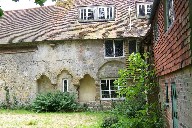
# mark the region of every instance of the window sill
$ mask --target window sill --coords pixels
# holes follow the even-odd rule
[[[151,17],[147,16],[137,16],[138,19],[149,19]]]
[[[118,57],[103,57],[106,59],[116,59],[121,58],[125,58],[125,56],[120,56]]]
[[[106,22],[115,21],[115,19],[107,19],[109,20],[105,19],[100,19],[102,20],[78,20],[79,23],[83,23],[96,22]]]
[[[105,101],[118,100],[125,100],[125,98],[102,98],[99,100]]]

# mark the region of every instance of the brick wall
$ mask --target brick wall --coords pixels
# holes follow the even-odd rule
[[[191,100],[192,94],[192,68],[191,66],[187,66],[182,70],[163,76],[159,78],[159,81],[161,89],[160,98],[162,110],[165,112],[165,116],[168,123],[168,126],[166,127],[173,127],[172,124],[173,124],[172,115],[172,108],[171,91],[171,83],[174,82],[175,82],[176,86],[177,98],[178,119],[178,124],[179,128],[190,128],[192,125],[192,113],[191,115],[192,109],[192,98]],[[169,104],[168,102],[169,107],[165,108],[165,104],[166,94],[165,83],[167,83],[168,87],[168,94]]]
[[[157,20],[159,27],[159,37],[157,41],[154,41],[154,56],[157,74],[159,76],[164,75],[182,68],[190,64],[191,64],[191,60],[190,55],[191,57],[190,44],[190,37],[191,31],[189,19],[190,19],[189,8],[189,0],[174,0],[174,2],[175,20],[167,31],[165,31],[165,24],[164,11],[165,13],[164,7],[165,9],[164,4],[165,4],[164,0],[161,0],[159,7],[156,11],[156,16],[153,20],[157,19]]]
[[[158,77],[158,81],[160,85],[159,101],[163,111],[166,118],[168,128],[173,128],[173,112],[172,108],[173,104],[172,93],[171,85],[174,83],[176,87],[176,92],[177,96],[176,101],[176,107],[178,114],[178,128],[190,128],[192,125],[192,113],[191,115],[192,107],[192,99],[191,101],[192,93],[192,78],[191,55],[191,50],[192,34],[191,30],[192,22],[190,21],[192,18],[192,12],[189,11],[192,9],[192,0],[174,0],[174,14],[175,18],[173,22],[167,31],[165,27],[166,26],[165,21],[165,0],[160,0],[159,6],[155,12],[155,16],[152,21],[152,29],[157,20],[158,26],[159,36],[157,41],[153,41],[154,60],[156,72]],[[166,103],[167,93],[168,95],[169,103]],[[166,91],[166,86],[168,86],[168,94]]]

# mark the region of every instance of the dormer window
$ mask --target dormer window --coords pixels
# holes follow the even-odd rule
[[[114,20],[114,6],[110,5],[106,6],[97,6],[83,7],[79,7],[79,21],[81,22],[96,21],[103,21]]]
[[[152,2],[146,2],[148,3],[144,2],[146,3],[138,3],[136,4],[137,8],[137,17],[140,18],[149,18],[150,16],[151,11],[152,7]]]

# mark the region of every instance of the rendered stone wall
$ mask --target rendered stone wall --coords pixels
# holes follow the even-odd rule
[[[118,77],[117,71],[125,66],[125,57],[117,58],[104,58],[104,40],[81,40],[77,41],[65,41],[37,43],[37,47],[31,50],[31,47],[27,48],[19,48],[20,45],[16,46],[18,50],[14,51],[15,47],[11,48],[11,44],[9,50],[4,49],[0,51],[0,101],[3,102],[5,101],[5,92],[4,87],[7,86],[10,92],[10,98],[13,102],[13,95],[18,102],[23,104],[31,102],[35,97],[38,92],[48,91],[53,90],[62,90],[62,79],[67,78],[69,81],[69,91],[74,93],[78,96],[79,92],[78,88],[80,87],[80,80],[83,79],[86,74],[93,78],[95,83],[95,101],[100,101],[100,79],[107,77]],[[110,68],[110,72],[107,76],[103,75],[99,75],[103,71],[107,72]],[[127,39],[124,44],[127,45]],[[102,68],[106,66],[108,68]],[[44,89],[44,84],[46,86]],[[46,78],[46,80],[43,79]]]
[[[177,101],[178,119],[179,123],[178,121],[179,128],[190,128],[192,125],[192,114],[191,116],[192,108],[192,68],[190,65],[182,70],[177,71],[167,75],[163,76],[159,78],[159,81],[161,88],[160,96],[159,96],[161,103],[162,109],[165,113],[168,124],[167,128],[168,127],[173,127],[172,124],[173,124],[172,115],[172,108],[171,89],[171,83],[174,82],[175,82],[176,86],[177,97]],[[168,105],[169,105],[166,109],[165,107],[166,91],[165,87],[165,83],[169,84],[168,85],[168,97],[169,101]]]

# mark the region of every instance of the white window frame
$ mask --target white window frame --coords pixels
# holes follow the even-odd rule
[[[145,2],[141,3],[137,3],[136,5],[137,13],[137,17],[140,18],[149,18],[149,15],[146,13],[148,13],[147,9],[148,10],[147,6],[152,6],[154,4],[151,2]],[[139,6],[143,6],[144,4],[145,10],[145,16],[143,16],[139,15]],[[151,9],[152,11],[152,8]],[[151,12],[150,11],[150,13],[151,13]]]
[[[106,48],[105,41],[107,41],[106,39],[104,42],[104,58],[116,58],[120,58],[125,57],[124,50],[124,40],[120,39],[113,39],[115,40],[111,39],[112,42],[113,40],[113,56],[111,57],[106,56]],[[122,40],[123,42],[123,55],[122,56],[118,56],[116,57],[115,54],[115,42],[114,41],[116,40]],[[109,38],[109,40],[110,40],[110,39]]]
[[[115,80],[118,78],[112,78],[108,79],[101,79],[100,82],[100,99],[103,100],[122,100],[125,98],[123,97],[111,98],[111,93],[112,91],[116,91],[120,90],[120,86],[118,86],[117,90],[111,90],[110,86],[111,88],[110,81],[111,80]],[[102,85],[101,81],[104,80],[106,81],[106,84],[108,80],[109,82],[109,90],[102,90],[101,85],[102,87]],[[102,98],[102,91],[109,91],[110,98]]]
[[[69,83],[68,79],[62,79],[62,88],[63,86],[62,91],[65,92],[69,92],[68,88],[69,90]],[[67,81],[67,91],[65,91],[65,88],[64,81]]]
[[[115,19],[114,5],[109,5],[105,6],[91,6],[83,7],[79,7],[79,22],[83,22],[96,21],[110,21]],[[93,10],[93,14],[94,18],[89,20],[88,19],[88,9],[92,9]],[[100,9],[104,9],[104,16],[105,18],[103,19],[98,18],[101,17],[98,15],[100,15],[99,11]],[[86,9],[84,10],[86,10],[86,18],[85,20],[83,15],[83,19],[81,18],[81,14],[82,10]],[[110,16],[110,12],[111,11],[107,12],[108,7],[110,11],[110,8],[112,12],[112,16]],[[109,19],[107,16],[108,12],[109,14]],[[84,15],[84,11],[83,14]]]

